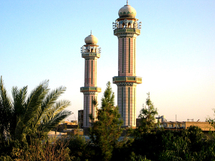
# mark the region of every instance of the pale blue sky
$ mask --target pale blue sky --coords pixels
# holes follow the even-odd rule
[[[80,87],[84,85],[84,59],[81,57],[80,48],[84,43],[84,38],[88,36],[92,30],[94,36],[98,37],[98,44],[102,49],[101,57],[98,61],[98,85],[104,91],[108,81],[112,81],[112,77],[117,75],[118,51],[117,37],[113,36],[112,24],[118,17],[118,11],[127,2],[124,0],[111,0],[107,1],[91,0],[20,0],[2,0],[0,3],[0,73],[9,92],[12,86],[17,86],[21,88],[25,85],[29,85],[29,92],[37,85],[44,80],[49,79],[51,88],[53,89],[62,85],[67,87],[67,92],[60,98],[70,100],[72,105],[68,108],[76,114],[69,118],[76,119],[78,118],[77,111],[83,108],[83,95],[80,91]],[[147,92],[151,92],[151,98],[160,115],[165,115],[168,120],[174,120],[177,113],[177,119],[181,121],[189,119],[204,121],[207,116],[213,116],[212,110],[215,106],[215,0],[210,0],[130,0],[129,4],[136,9],[137,13],[136,17],[142,22],[142,26],[141,35],[137,37],[137,76],[143,77],[143,83],[137,86],[137,116],[147,96]],[[116,85],[112,85],[114,91],[116,96]],[[100,101],[103,93],[99,93],[99,103]]]

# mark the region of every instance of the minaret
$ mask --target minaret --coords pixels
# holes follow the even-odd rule
[[[96,107],[93,102],[98,100],[97,99],[98,92],[101,92],[101,88],[97,87],[97,60],[100,56],[101,47],[100,49],[98,45],[97,44],[98,40],[94,35],[93,37],[92,33],[87,37],[85,38],[85,42],[86,44],[81,47],[81,50],[82,58],[86,59],[85,60],[85,73],[84,77],[85,79],[84,83],[84,87],[81,87],[80,90],[84,94],[84,98],[83,103],[84,101],[83,127],[86,128],[90,127],[91,125],[91,121],[89,117],[89,114],[92,114],[95,119],[96,117]]]
[[[118,76],[113,77],[113,81],[118,87],[117,93],[119,112],[120,113],[124,123],[123,124],[124,127],[131,127],[136,128],[136,85],[142,83],[142,78],[136,76],[136,36],[140,35],[141,23],[135,18],[136,14],[136,10],[128,4],[127,0],[127,4],[122,7],[118,12],[119,18],[113,23],[114,35],[118,37]]]

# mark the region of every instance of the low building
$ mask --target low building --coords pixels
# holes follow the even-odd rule
[[[67,121],[64,121],[64,123],[66,123],[68,125],[78,125],[77,120],[71,120],[71,122]]]
[[[74,129],[72,130],[66,131],[68,135],[83,135],[84,134],[83,129]]]
[[[196,126],[200,128],[203,132],[215,131],[215,128],[208,122],[204,122],[194,121],[193,119],[185,121],[167,121],[164,116],[160,116],[155,119],[157,119],[156,121],[159,127],[164,128],[166,130],[178,130],[187,129],[191,126]],[[141,120],[142,119],[138,118],[136,119],[137,125],[137,127],[140,126]]]
[[[54,130],[58,131],[59,132],[64,132],[65,130],[69,131],[67,130],[73,129],[77,129],[78,127],[77,121],[67,122],[69,121],[64,121],[64,122],[58,125]]]
[[[175,121],[169,121],[165,122],[161,122],[160,124],[160,127],[163,127],[165,129],[175,130],[176,129],[186,129],[190,127],[191,126],[196,126],[200,128],[201,130],[206,132],[211,131],[215,131],[215,128],[212,126],[211,125],[209,122],[199,122],[195,121],[197,122],[193,121],[192,122],[188,121],[181,121],[183,122]]]

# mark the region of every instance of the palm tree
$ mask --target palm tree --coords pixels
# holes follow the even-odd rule
[[[27,85],[20,89],[19,90],[17,86],[12,88],[12,100],[8,95],[3,83],[2,76],[0,82],[0,114],[2,115],[0,121],[0,131],[3,137],[8,136],[12,139],[17,139],[21,141],[25,141],[27,136],[30,137],[37,137],[41,138],[46,135],[49,131],[58,125],[60,121],[61,121],[71,114],[71,112],[64,109],[70,105],[70,101],[65,100],[57,101],[60,95],[64,93],[66,89],[65,87],[60,87],[52,91],[48,87],[48,81],[45,81],[40,84],[31,92],[29,96],[27,96]]]

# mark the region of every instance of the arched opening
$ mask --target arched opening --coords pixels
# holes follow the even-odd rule
[[[129,21],[128,26],[128,28],[131,28],[131,23]]]
[[[130,28],[133,28],[133,23],[132,21]]]

